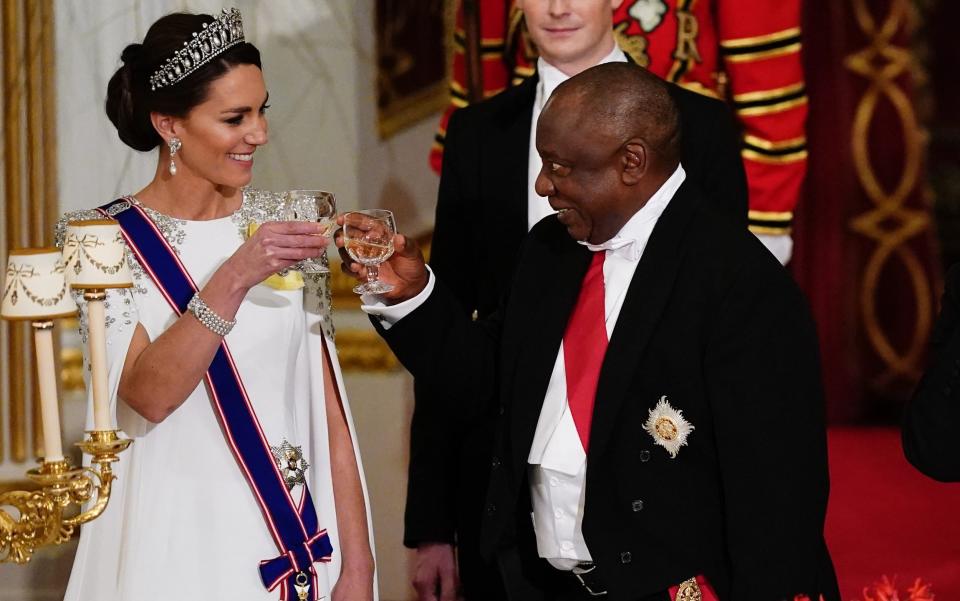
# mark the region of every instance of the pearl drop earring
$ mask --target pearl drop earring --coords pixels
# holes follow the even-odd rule
[[[168,141],[168,145],[170,154],[170,161],[168,169],[171,176],[176,175],[177,171],[176,165],[173,159],[176,154],[180,149],[182,145],[181,140],[177,137],[173,137]]]

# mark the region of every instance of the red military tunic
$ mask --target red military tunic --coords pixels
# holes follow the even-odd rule
[[[807,103],[800,52],[800,0],[624,0],[613,16],[618,43],[639,64],[666,79],[701,93],[730,101],[744,134],[742,153],[749,186],[749,228],[757,234],[788,234],[806,170],[805,126]],[[484,96],[491,96],[533,74],[536,55],[522,25],[522,15],[509,0],[480,0]],[[458,15],[451,87],[451,105],[443,116],[430,162],[439,172],[445,128],[451,112],[467,103],[462,15]]]

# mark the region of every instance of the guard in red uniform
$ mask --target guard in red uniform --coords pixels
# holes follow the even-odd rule
[[[800,0],[624,0],[614,13],[614,26],[620,47],[638,63],[658,75],[697,92],[731,101],[742,129],[742,155],[749,185],[749,226],[783,264],[790,260],[792,245],[790,235],[792,219],[806,170],[806,149],[805,126],[807,102],[801,59]],[[510,0],[480,1],[484,97],[491,96],[533,74],[536,51],[523,29],[522,16]],[[464,36],[461,19],[456,32],[450,107],[444,115],[431,154],[431,164],[439,173],[446,125],[453,110],[467,105]]]

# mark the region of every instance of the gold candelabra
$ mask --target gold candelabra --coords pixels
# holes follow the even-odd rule
[[[0,562],[28,563],[38,548],[61,544],[70,539],[77,527],[101,516],[109,504],[114,476],[112,465],[130,444],[111,424],[107,387],[104,301],[106,288],[124,288],[132,285],[118,224],[111,220],[70,222],[62,254],[57,248],[22,249],[10,251],[0,313],[4,319],[32,321],[36,351],[44,449],[44,456],[39,466],[27,471],[26,476],[39,486],[36,490],[17,490],[0,494]],[[78,445],[91,458],[89,467],[74,467],[62,453],[56,380],[53,356],[53,318],[75,315],[77,307],[68,291],[68,287],[82,290],[88,309],[89,349],[93,403],[94,427]]]
[[[0,507],[14,507],[20,516],[16,517],[0,509],[0,562],[28,563],[37,548],[60,544],[69,540],[78,526],[96,519],[106,508],[110,499],[112,482],[115,478],[110,464],[118,460],[118,453],[126,449],[131,440],[119,438],[116,430],[88,431],[87,439],[76,444],[91,457],[91,467],[73,467],[67,459],[42,461],[39,467],[28,470],[27,477],[41,487],[33,491],[11,491],[0,495]],[[69,515],[69,508],[93,501],[87,508],[74,515]]]

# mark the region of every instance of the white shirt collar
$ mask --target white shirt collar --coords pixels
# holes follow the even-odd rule
[[[556,87],[568,79],[570,77],[540,57],[537,62],[537,68],[542,89],[541,99],[543,104],[551,96]],[[613,50],[597,64],[603,64],[613,62],[627,62],[627,58],[624,52],[615,44]]]
[[[577,241],[592,251],[606,250],[632,261],[639,261],[652,229],[652,225],[657,221],[682,183],[685,179],[685,171],[679,163],[674,172],[649,199],[612,238],[600,244],[590,244],[584,241]]]

